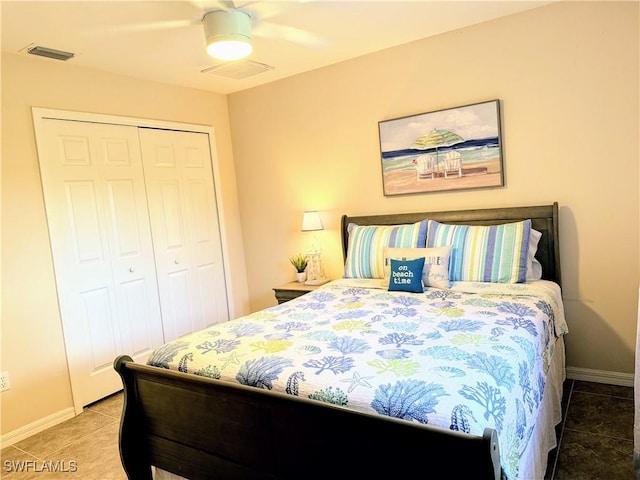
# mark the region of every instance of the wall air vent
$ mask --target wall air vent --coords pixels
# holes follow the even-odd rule
[[[272,70],[275,68],[269,65],[248,60],[240,60],[236,61],[224,63],[207,68],[201,71],[201,73],[209,74],[213,74],[235,79],[242,79],[267,71]]]
[[[40,46],[35,46],[28,49],[27,51],[29,54],[41,56],[58,60],[66,61],[74,57],[73,53],[62,51]]]

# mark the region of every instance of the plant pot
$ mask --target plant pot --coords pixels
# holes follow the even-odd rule
[[[306,278],[306,272],[300,272],[296,273],[297,282],[301,283],[305,282]]]

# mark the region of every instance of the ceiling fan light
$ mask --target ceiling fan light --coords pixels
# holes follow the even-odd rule
[[[251,18],[249,14],[241,10],[220,10],[207,13],[203,19],[204,28],[208,54],[216,58],[223,60],[236,60],[244,57],[252,53],[251,36]]]
[[[227,38],[218,38],[207,46],[207,51],[209,55],[221,60],[237,60],[247,56],[252,52],[252,46],[247,40]]]

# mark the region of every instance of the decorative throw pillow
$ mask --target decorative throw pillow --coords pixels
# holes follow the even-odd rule
[[[449,275],[449,262],[451,246],[447,246],[430,248],[399,248],[385,247],[384,252],[384,270],[386,283],[387,285],[390,277],[390,263],[391,259],[408,260],[424,257],[425,259],[422,275],[422,282],[425,287],[434,287],[444,289],[450,288]]]
[[[539,261],[535,257],[539,241],[542,235],[542,233],[532,228],[529,240],[529,245],[527,261],[527,274],[526,281],[539,280],[542,278],[542,266]]]
[[[359,226],[355,224],[348,224],[348,244],[344,278],[384,278],[384,259],[383,251],[384,247],[424,247],[426,241],[427,219],[413,224],[385,226]]]
[[[424,257],[411,260],[401,260],[391,259],[389,286],[389,291],[403,291],[417,293],[423,293],[422,277],[422,273],[425,261]]]
[[[432,247],[448,245],[452,246],[449,268],[450,281],[469,281],[503,283],[521,283],[526,281],[527,263],[531,225],[531,219],[522,221],[497,225],[456,225],[444,224],[429,220],[427,247]]]

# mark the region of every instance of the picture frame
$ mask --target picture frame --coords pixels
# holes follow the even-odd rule
[[[503,162],[500,100],[487,101],[392,119],[379,122],[380,153],[384,196],[388,196],[504,186],[504,169]]]

